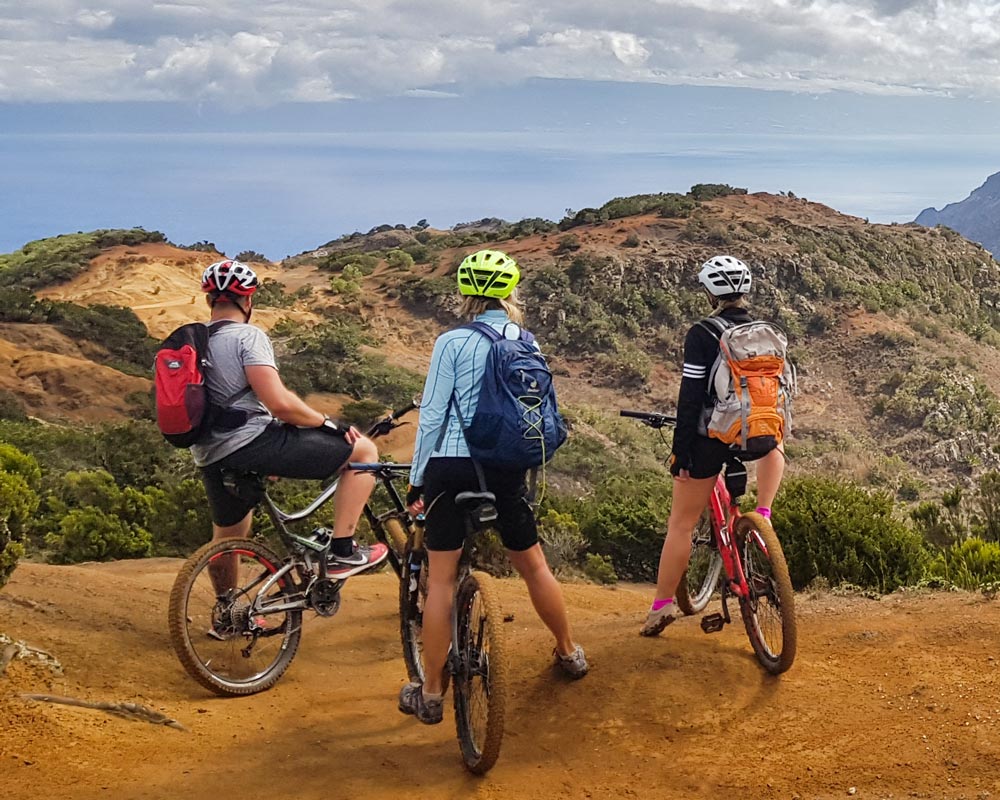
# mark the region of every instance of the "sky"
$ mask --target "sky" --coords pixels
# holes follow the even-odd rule
[[[438,228],[488,216],[560,218],[567,209],[600,204],[615,196],[657,191],[685,191],[696,182],[725,182],[755,191],[788,191],[874,221],[912,220],[922,209],[962,199],[1000,167],[1000,5],[982,0],[547,0],[426,0],[419,2],[288,0],[180,0],[168,1],[0,0],[0,252],[12,251],[33,238],[99,227],[142,226],[161,230],[177,243],[211,240],[231,254],[250,248],[278,258],[313,248],[346,232],[425,219]]]

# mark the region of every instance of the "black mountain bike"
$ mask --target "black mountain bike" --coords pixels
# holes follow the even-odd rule
[[[465,766],[475,774],[484,774],[498,759],[503,736],[508,679],[502,613],[496,583],[492,577],[471,567],[471,556],[474,534],[488,527],[496,520],[495,495],[489,492],[464,492],[457,495],[456,502],[465,515],[467,531],[457,577],[451,619],[451,647],[446,665],[446,682],[451,681],[457,733]],[[417,523],[413,528],[406,550],[400,586],[400,619],[404,658],[410,680],[423,683],[425,678],[421,637],[423,611],[427,593],[428,560],[423,541],[423,526]]]
[[[226,475],[227,489],[262,504],[288,554],[280,557],[271,547],[255,539],[232,539],[205,544],[186,561],[175,580],[170,597],[168,618],[171,643],[185,669],[199,684],[222,696],[243,696],[266,690],[275,684],[291,664],[301,641],[303,612],[312,611],[322,617],[332,617],[340,608],[340,592],[345,580],[328,573],[329,535],[295,534],[287,526],[307,519],[334,496],[338,481],[329,484],[306,509],[290,513],[279,509],[266,491],[267,479],[264,475],[234,471]],[[377,513],[367,504],[363,511],[376,538],[389,547],[388,560],[397,575],[401,576],[408,539],[409,516],[396,484],[408,478],[410,464],[350,463],[348,469],[373,473],[392,501],[389,511]],[[407,407],[393,412],[374,424],[367,432],[372,439],[382,436],[403,424],[397,420],[418,406],[417,399]]]

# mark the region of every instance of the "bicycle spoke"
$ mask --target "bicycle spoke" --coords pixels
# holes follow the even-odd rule
[[[268,606],[286,605],[289,599],[277,583],[260,595],[261,589],[274,572],[276,566],[249,548],[235,548],[214,554],[193,574],[185,605],[185,627],[191,655],[218,683],[243,685],[253,684],[268,675],[282,657],[288,637],[298,625],[292,626],[289,611],[268,611]]]

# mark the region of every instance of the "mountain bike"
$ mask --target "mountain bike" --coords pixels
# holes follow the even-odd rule
[[[288,513],[279,508],[267,493],[267,476],[230,470],[224,477],[228,489],[263,506],[288,556],[282,557],[269,546],[255,539],[231,539],[205,544],[185,562],[175,580],[170,597],[168,617],[171,643],[185,670],[202,686],[222,696],[250,695],[271,688],[290,666],[301,641],[303,612],[311,611],[322,617],[333,617],[340,608],[340,591],[346,579],[329,573],[328,558],[332,540],[324,528],[305,534],[293,533],[288,526],[306,520],[333,497],[339,481],[332,482],[303,510]],[[388,560],[396,574],[401,575],[408,538],[409,516],[396,483],[408,478],[410,464],[351,462],[347,469],[372,473],[391,501],[390,510],[377,514],[368,503],[363,511],[375,537],[389,547]],[[391,413],[368,428],[368,437],[377,438],[404,424],[397,420],[418,406],[416,400],[407,407]]]
[[[728,601],[733,598],[737,600],[746,632],[758,661],[770,674],[779,674],[789,669],[795,659],[797,636],[793,591],[784,554],[770,521],[755,512],[740,512],[738,498],[721,473],[716,481],[708,508],[692,534],[692,549],[687,568],[679,584],[676,600],[681,611],[690,615],[701,613],[718,589],[721,596],[722,612],[705,615],[700,621],[704,633],[716,633],[732,621]],[[620,416],[637,419],[649,427],[660,430],[676,424],[676,417],[665,414],[622,410]]]
[[[471,772],[482,775],[492,767],[498,759],[503,736],[508,679],[502,613],[496,583],[490,575],[472,569],[472,545],[475,535],[497,519],[494,493],[483,492],[460,492],[454,500],[465,515],[467,533],[460,558],[451,617],[451,646],[446,665],[445,683],[451,683],[457,733],[464,763]],[[409,680],[423,684],[425,676],[421,640],[422,618],[427,592],[427,554],[424,547],[422,519],[417,521],[407,546],[400,586],[400,614],[403,649]]]

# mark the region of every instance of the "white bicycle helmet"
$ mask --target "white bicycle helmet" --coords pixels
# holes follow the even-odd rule
[[[718,297],[748,293],[752,284],[750,268],[740,260],[728,255],[719,255],[711,258],[703,264],[698,275],[698,280],[713,296]]]
[[[204,271],[202,279],[202,291],[207,292],[227,292],[244,297],[252,295],[257,289],[259,284],[256,274],[249,266],[238,261],[229,259],[213,263]]]

